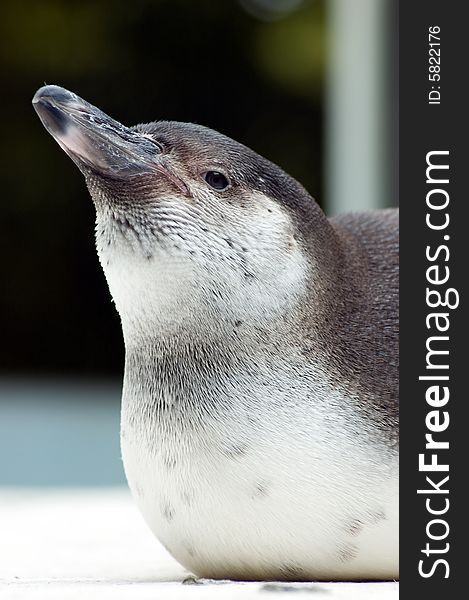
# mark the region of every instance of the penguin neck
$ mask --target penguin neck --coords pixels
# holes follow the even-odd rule
[[[249,356],[251,360],[255,360],[256,355],[283,344],[287,330],[291,331],[295,326],[291,319],[283,319],[281,323],[258,323],[254,325],[240,321],[220,322],[205,327],[196,320],[175,325],[170,329],[164,328],[144,334],[136,335],[134,329],[131,335],[124,333],[126,352],[126,367],[133,369],[136,365],[144,365],[151,368],[158,363],[173,364],[172,369],[184,369],[187,364],[195,365],[212,363],[220,365],[233,363],[234,357]]]
[[[292,334],[293,323],[287,321],[269,326],[260,324],[255,327],[239,322],[231,326],[208,331],[195,327],[187,328],[181,331],[149,336],[145,338],[126,340],[125,375],[142,382],[142,374],[145,374],[144,380],[151,386],[158,382],[171,381],[173,385],[184,381],[187,385],[190,379],[198,380],[197,386],[203,380],[223,380],[225,376],[236,371],[257,371],[262,369],[266,362],[274,362],[279,363],[283,360],[289,361],[288,336]]]
[[[288,349],[282,341],[272,335],[268,338],[267,333],[239,331],[228,336],[227,331],[216,336],[212,333],[210,338],[204,338],[202,333],[182,336],[164,336],[146,340],[126,347],[125,368],[123,395],[123,408],[126,419],[136,426],[146,423],[152,423],[158,427],[172,419],[179,426],[183,416],[183,422],[188,422],[186,416],[192,422],[196,416],[206,411],[213,415],[222,409],[226,411],[231,406],[230,400],[234,395],[242,405],[249,401],[249,394],[258,392],[264,381],[269,362],[275,362],[275,373],[282,369],[281,361],[288,360]],[[249,392],[246,396],[246,382],[249,382]]]

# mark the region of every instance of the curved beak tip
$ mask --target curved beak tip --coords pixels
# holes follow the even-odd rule
[[[68,124],[68,120],[66,114],[63,110],[63,106],[73,98],[72,93],[58,86],[52,85],[48,85],[39,88],[33,97],[32,102],[34,108],[44,126],[49,133],[54,136],[63,135],[66,131]]]
[[[84,164],[104,173],[117,175],[134,174],[154,169],[157,146],[143,136],[127,128],[81,98],[65,89],[54,85],[47,85],[38,89],[32,100],[33,106],[45,128],[80,168]]]
[[[60,103],[65,103],[69,101],[74,97],[72,93],[65,89],[55,85],[45,85],[38,89],[34,95],[32,101],[33,105],[41,102],[47,99]]]

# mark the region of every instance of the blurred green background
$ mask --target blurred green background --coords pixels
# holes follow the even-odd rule
[[[320,204],[325,196],[331,211],[392,204],[392,133],[395,116],[388,101],[395,77],[390,57],[382,51],[395,32],[390,0],[135,0],[129,3],[106,0],[4,0],[0,6],[0,37],[2,133],[0,138],[2,177],[1,295],[0,394],[0,483],[41,485],[122,483],[118,445],[118,416],[123,347],[119,322],[94,250],[94,210],[81,174],[44,129],[31,106],[32,95],[43,83],[60,85],[74,91],[126,125],[161,119],[198,122],[227,134],[274,161],[303,183]]]

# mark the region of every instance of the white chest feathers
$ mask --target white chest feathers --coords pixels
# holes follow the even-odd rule
[[[190,419],[187,413],[174,419],[135,418],[135,398],[124,398],[122,417],[122,454],[130,488],[149,527],[172,555],[188,569],[200,576],[213,578],[299,580],[324,579],[390,579],[398,577],[398,516],[397,459],[372,442],[366,430],[358,432],[352,415],[342,408],[347,402],[342,398],[330,398],[328,407],[296,398],[262,398],[253,390],[254,405],[236,399],[222,410]]]

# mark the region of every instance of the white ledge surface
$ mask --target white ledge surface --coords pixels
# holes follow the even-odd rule
[[[221,599],[227,599],[297,597],[296,592],[302,592],[301,597],[313,596],[327,600],[398,600],[398,583],[285,583],[265,582],[253,583],[233,582],[191,581],[190,576],[159,544],[145,525],[125,488],[45,490],[0,488],[0,599],[8,600],[50,599],[71,600],[89,598],[124,600]]]

